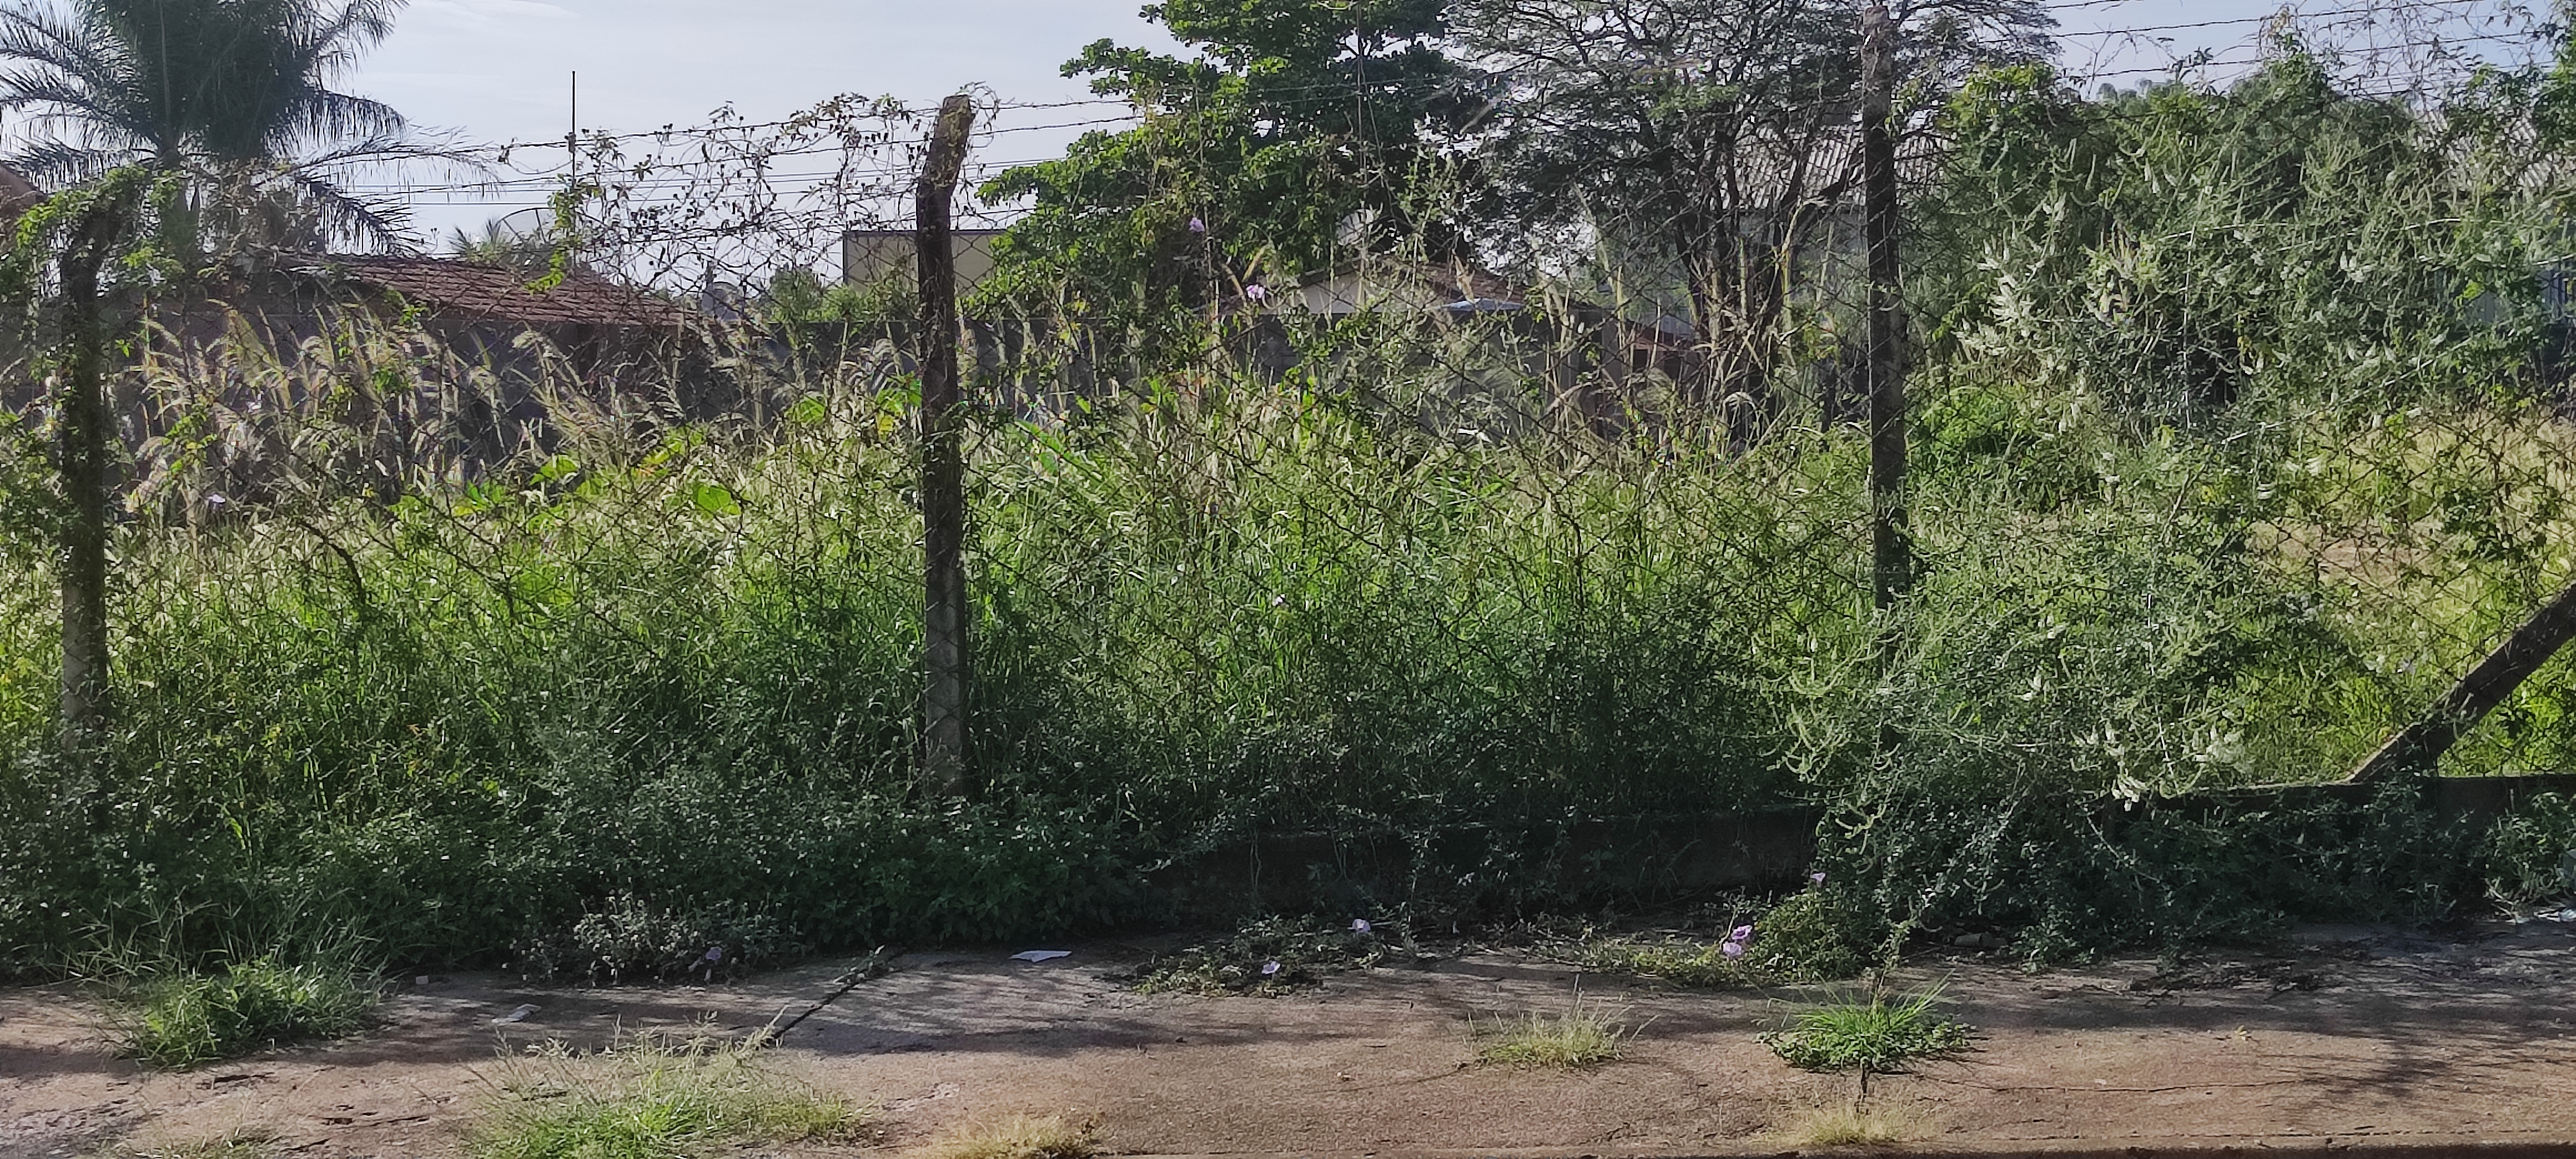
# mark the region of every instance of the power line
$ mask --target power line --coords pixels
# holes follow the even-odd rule
[[[2269,24],[2282,21],[2295,22],[2303,20],[2330,22],[2364,19],[2388,13],[2426,9],[2442,9],[2485,4],[2491,0],[2405,0],[2405,2],[2309,11],[2285,9],[2265,15],[2158,25],[2145,25],[2123,28],[2064,31],[2054,31],[2049,34],[2054,39],[2106,37],[2248,25]],[[2502,14],[2487,19],[2504,19]]]

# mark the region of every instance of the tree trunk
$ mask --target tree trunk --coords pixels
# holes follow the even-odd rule
[[[924,690],[920,785],[929,792],[952,797],[970,788],[968,598],[962,560],[966,525],[962,444],[959,328],[950,223],[953,196],[975,115],[971,99],[962,93],[944,101],[925,163],[916,185],[918,286],[922,321],[921,374],[924,439],[921,495],[925,533]]]
[[[63,352],[56,374],[56,464],[64,500],[57,559],[61,589],[61,740],[66,756],[78,765],[95,767],[106,747],[110,717],[109,648],[107,602],[109,537],[108,480],[110,427],[105,399],[106,307],[100,296],[100,272],[123,228],[124,207],[104,197],[85,212],[57,261],[64,315]]]
[[[1905,355],[1897,229],[1899,205],[1891,111],[1894,82],[1894,29],[1884,6],[1873,6],[1864,13],[1861,120],[1868,261],[1870,279],[1867,374],[1870,435],[1870,488],[1873,530],[1873,607],[1884,616],[1911,592],[1914,566],[1905,498],[1908,445],[1907,405],[1903,377]]]

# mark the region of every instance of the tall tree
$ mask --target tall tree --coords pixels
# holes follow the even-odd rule
[[[334,89],[358,58],[388,35],[402,0],[21,0],[0,10],[0,110],[23,118],[4,160],[40,186],[58,188],[94,179],[119,166],[140,165],[190,175],[209,228],[238,233],[293,232],[298,213],[328,235],[378,246],[400,246],[402,214],[398,207],[353,196],[332,177],[352,164],[422,155],[403,116],[381,103]]]
[[[1496,79],[1497,101],[1480,134],[1487,190],[1480,211],[1492,242],[1532,264],[1583,267],[1650,301],[1672,287],[1666,307],[1685,316],[1705,356],[1705,382],[1730,389],[1754,386],[1777,357],[1783,312],[1808,251],[1857,187],[1860,0],[1460,0],[1452,19],[1468,62]],[[2038,0],[1939,0],[1898,10],[1900,71],[1917,106],[1970,63],[2044,56],[2049,18]]]
[[[1067,76],[1089,76],[1094,93],[1130,100],[1145,120],[1135,129],[1087,134],[1060,160],[1008,170],[980,191],[987,200],[1027,200],[1030,209],[1002,245],[1003,270],[993,294],[1100,319],[1151,320],[1200,307],[1256,268],[1279,278],[1320,272],[1340,255],[1428,225],[1408,212],[1407,187],[1429,155],[1428,129],[1459,122],[1477,103],[1462,87],[1469,76],[1444,54],[1444,0],[1170,0],[1143,10],[1197,53],[1185,59],[1097,41],[1064,67]],[[1375,237],[1346,226],[1374,221]]]

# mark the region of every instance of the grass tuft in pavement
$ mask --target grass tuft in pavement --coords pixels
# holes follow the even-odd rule
[[[1801,1069],[1820,1071],[1862,1070],[1890,1073],[1910,1060],[1946,1056],[1967,1050],[1971,1043],[1972,1028],[1938,1013],[1939,993],[1938,988],[1892,1004],[1883,994],[1818,1007],[1795,1015],[1789,1029],[1762,1037],[1778,1056]]]
[[[1095,1123],[1073,1124],[1058,1116],[1037,1117],[1016,1115],[999,1120],[963,1125],[948,1132],[916,1153],[919,1159],[1090,1159],[1101,1152]]]
[[[526,1057],[512,1059],[496,1082],[497,1097],[486,1121],[470,1136],[467,1153],[475,1159],[665,1159],[716,1154],[744,1144],[856,1140],[868,1125],[868,1115],[845,1101],[794,1082],[761,1064],[757,1046],[702,1035],[686,1039],[636,1034],[591,1054],[574,1053],[559,1042],[532,1049]]]
[[[125,1054],[159,1067],[182,1068],[238,1056],[276,1043],[349,1034],[361,1028],[378,995],[345,968],[323,965],[286,966],[268,957],[239,962],[214,975],[172,974],[141,981],[118,1002],[114,1022]]]
[[[1585,1008],[1579,998],[1573,1006],[1559,1015],[1533,1012],[1517,1020],[1501,1020],[1487,1033],[1476,1058],[1486,1065],[1578,1070],[1618,1059],[1629,1030],[1599,1012]]]
[[[1914,1115],[1894,1109],[1857,1104],[1836,1104],[1804,1108],[1773,1136],[1779,1142],[1795,1147],[1888,1146],[1909,1142],[1926,1134],[1922,1122]]]

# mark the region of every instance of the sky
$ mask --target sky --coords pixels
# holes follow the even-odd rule
[[[754,121],[783,116],[837,94],[892,95],[925,105],[972,83],[1015,101],[1040,102],[1088,96],[1083,83],[1060,76],[1062,63],[1099,38],[1174,51],[1178,45],[1138,14],[1138,0],[415,0],[387,39],[348,80],[348,87],[391,104],[423,127],[453,131],[476,143],[561,140],[573,116],[573,74],[578,72],[580,120],[585,129],[629,131],[702,123],[719,106],[730,105]],[[414,205],[419,224],[435,229],[477,225],[491,214],[530,203],[530,194],[425,196]],[[1056,154],[1081,129],[1018,133],[993,143],[1030,159]],[[1022,109],[1015,124],[1053,123],[1081,118]]]
[[[1082,83],[1058,75],[1062,63],[1096,38],[1171,51],[1178,46],[1138,12],[1140,0],[412,0],[391,37],[348,78],[347,87],[393,104],[416,123],[480,143],[561,140],[573,116],[573,73],[579,73],[579,122],[587,130],[631,131],[700,123],[718,106],[730,105],[754,121],[784,115],[836,94],[891,95],[927,105],[967,84],[982,85],[1009,101],[1042,102],[1086,96]],[[2260,19],[2281,8],[2277,0],[2055,0],[2067,64],[2086,70],[2143,69],[2203,46],[2223,59],[2246,56]],[[484,190],[416,196],[417,223],[433,232],[480,222],[536,201],[530,192]],[[1027,129],[1102,114],[1097,109],[1006,111],[1023,130],[988,144],[984,160],[1026,160],[1058,153],[1082,128]],[[2497,4],[2500,0],[2299,0],[2303,9],[2377,6],[2381,23]],[[2107,30],[2234,21],[2139,34],[2103,35]]]

